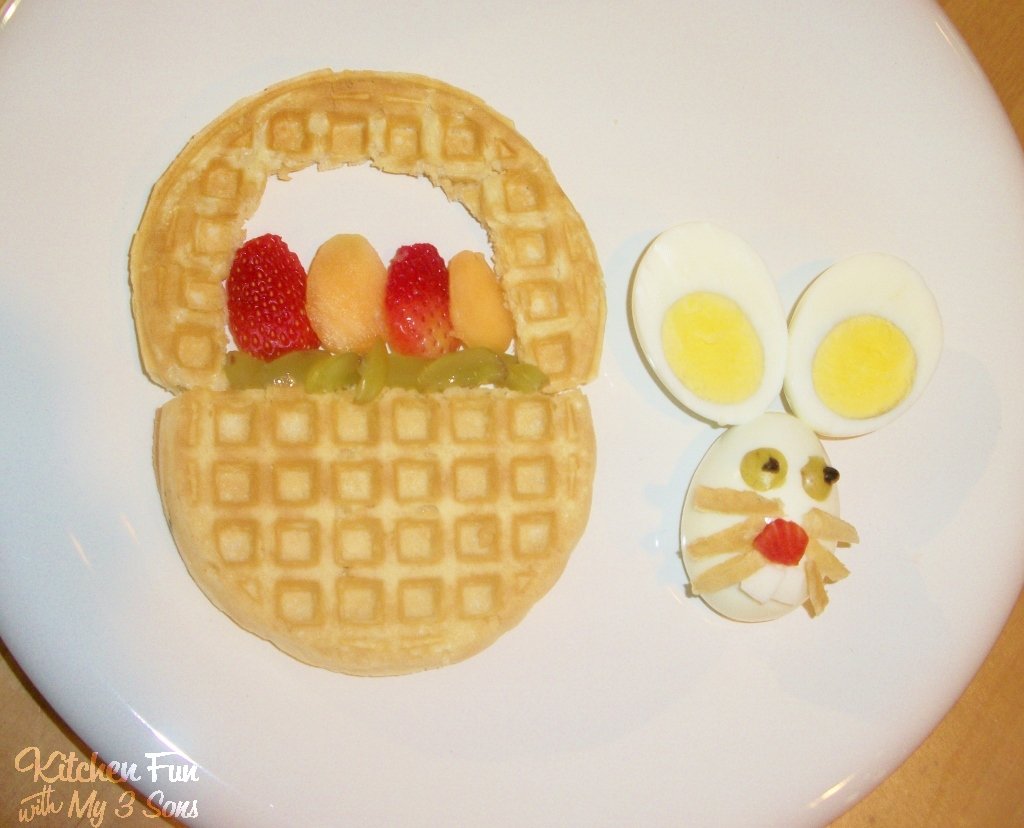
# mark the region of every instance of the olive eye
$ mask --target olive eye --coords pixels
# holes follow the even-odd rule
[[[784,484],[788,469],[786,459],[779,450],[772,448],[759,448],[746,453],[741,461],[740,470],[742,478],[749,487],[756,491],[765,491],[779,487]]]
[[[802,484],[805,491],[811,498],[820,501],[825,500],[831,491],[833,485],[838,481],[840,476],[838,470],[831,466],[827,465],[823,457],[815,456],[810,458],[806,464],[801,468]]]

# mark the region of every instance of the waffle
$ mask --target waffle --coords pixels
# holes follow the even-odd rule
[[[315,164],[320,170],[369,163],[385,172],[425,177],[466,208],[486,231],[494,252],[494,264],[515,321],[517,355],[541,368],[551,379],[552,390],[574,387],[593,378],[599,363],[605,315],[605,299],[600,269],[587,229],[541,155],[516,131],[512,123],[474,96],[434,80],[410,75],[324,70],[284,82],[235,105],[193,138],[154,187],[130,251],[133,308],[144,369],[156,383],[173,390],[195,387],[224,388],[225,308],[221,283],[228,274],[235,250],[245,238],[244,224],[258,206],[269,175],[284,177]]]
[[[233,107],[190,141],[153,188],[129,257],[133,309],[143,368],[153,380],[176,395],[158,411],[155,453],[159,491],[176,544],[191,574],[212,602],[242,626],[306,663],[356,675],[393,675],[455,663],[483,649],[518,622],[557,580],[588,521],[595,464],[595,439],[588,403],[580,388],[598,369],[605,317],[604,291],[596,256],[586,228],[541,157],[506,120],[473,96],[432,80],[405,75],[323,71],[285,82]],[[516,354],[549,374],[548,393],[520,394],[496,388],[453,389],[435,395],[392,389],[368,404],[356,404],[350,391],[311,395],[298,388],[229,390],[224,367],[228,344],[223,280],[270,174],[282,177],[313,164],[321,169],[368,162],[385,172],[424,176],[461,204],[486,228],[515,327]]]
[[[586,399],[578,390],[555,395],[469,390],[452,391],[441,397],[391,390],[371,406],[353,403],[349,393],[310,395],[291,389],[221,392],[196,389],[181,394],[162,408],[158,423],[158,479],[173,532],[189,570],[215,604],[241,624],[302,661],[353,674],[386,675],[445,665],[475,654],[516,623],[556,581],[588,520],[594,460],[594,438]]]

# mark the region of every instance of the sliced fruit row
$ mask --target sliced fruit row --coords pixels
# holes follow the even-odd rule
[[[423,392],[440,392],[453,387],[469,388],[490,385],[524,393],[540,391],[548,382],[547,376],[536,366],[518,361],[514,356],[481,347],[464,348],[433,358],[418,357],[388,351],[383,340],[377,339],[364,354],[349,352],[336,353],[323,350],[293,351],[266,363],[241,351],[229,352],[225,368],[232,389],[262,388],[271,385],[298,386],[310,393],[322,393],[355,388],[355,401],[364,403],[373,400],[387,387],[417,390]]]
[[[322,244],[311,262],[308,274],[280,237],[269,234],[248,241],[238,249],[227,283],[229,329],[241,351],[266,362],[294,351],[324,348],[335,353],[368,354],[377,342],[384,341],[391,353],[432,359],[461,349],[485,348],[498,354],[507,351],[514,337],[514,325],[497,276],[481,253],[461,251],[447,265],[433,245],[422,243],[400,247],[387,268],[366,238],[356,234],[339,234]]]
[[[307,282],[306,309],[312,326],[326,348],[339,352],[366,353],[376,340],[385,339],[391,351],[407,355],[433,357],[465,347],[484,347],[499,353],[508,349],[514,334],[513,320],[504,300],[499,280],[482,254],[462,250],[446,264],[435,247],[427,242],[399,247],[387,268],[369,242],[358,234],[340,234],[329,239],[318,250],[311,263]]]

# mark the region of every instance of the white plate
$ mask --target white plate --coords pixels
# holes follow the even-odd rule
[[[197,802],[200,819],[211,825],[454,824],[802,824],[834,818],[888,774],[940,720],[986,654],[1024,580],[1021,462],[1024,438],[1020,321],[1024,314],[1024,166],[1005,117],[959,37],[930,3],[719,2],[500,3],[126,2],[5,5],[0,40],[0,178],[3,473],[0,479],[0,629],[13,654],[60,714],[106,759],[145,764],[145,753],[174,748],[199,765],[199,781],[159,786],[167,797]],[[519,626],[478,657],[448,669],[395,679],[361,680],[304,667],[239,629],[210,606],[184,571],[162,517],[150,461],[153,413],[166,398],[140,371],[129,304],[125,256],[150,186],[192,134],[237,99],[278,80],[324,66],[416,71],[468,88],[508,115],[544,154],[592,231],[606,275],[609,316],[601,376],[589,389],[600,443],[593,518],[561,581]],[[883,432],[829,446],[843,477],[844,515],[861,530],[862,544],[847,555],[854,576],[833,588],[830,610],[813,623],[800,612],[755,628],[726,622],[686,596],[676,551],[678,511],[692,468],[715,434],[667,401],[643,367],[629,335],[624,298],[630,273],[644,245],[662,228],[686,219],[711,219],[743,235],[767,260],[788,306],[813,273],[842,255],[873,248],[903,256],[926,274],[944,315],[947,345],[933,384],[915,408]],[[319,241],[382,208],[371,232],[455,244],[478,231],[437,205],[438,222],[418,223],[413,182],[375,189],[361,203],[358,176],[323,191],[307,175],[271,192],[256,221],[282,232],[305,258]]]

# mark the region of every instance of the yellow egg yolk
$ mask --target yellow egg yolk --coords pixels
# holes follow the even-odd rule
[[[835,326],[823,339],[813,358],[812,374],[815,390],[824,404],[841,416],[860,419],[877,416],[891,410],[903,400],[912,386],[916,369],[916,355],[905,333],[890,321],[877,316],[865,314],[849,318]]]
[[[684,385],[697,396],[708,401],[721,404],[739,403],[751,396],[760,386],[764,370],[764,358],[761,342],[748,317],[734,301],[723,295],[710,292],[694,292],[679,299],[666,312],[662,325],[662,344],[669,366]]]

